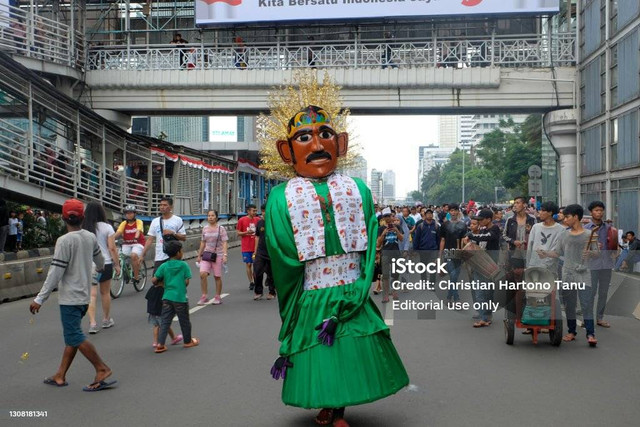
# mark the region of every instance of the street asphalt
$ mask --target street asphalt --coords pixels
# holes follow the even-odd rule
[[[27,311],[31,298],[0,305],[0,323],[3,331],[0,342],[0,426],[36,425],[49,426],[269,426],[294,427],[314,426],[315,411],[283,406],[280,397],[281,383],[270,378],[269,371],[278,351],[277,335],[280,325],[276,301],[253,301],[238,248],[230,252],[229,273],[223,277],[225,297],[221,306],[208,305],[191,314],[194,335],[202,341],[198,347],[171,346],[165,354],[153,354],[151,326],[147,323],[146,300],[129,285],[111,307],[116,326],[89,337],[112,370],[117,387],[94,393],[82,392],[82,387],[92,382],[94,371],[79,352],[66,378],[70,385],[59,389],[41,382],[56,371],[62,353],[63,343],[56,292],[34,317]],[[394,313],[372,295],[391,324],[392,337],[409,373],[411,385],[395,395],[376,402],[347,409],[346,416],[352,427],[489,426],[627,426],[640,425],[640,322],[636,319],[610,316],[611,329],[597,329],[598,348],[588,348],[582,329],[576,341],[553,348],[544,334],[536,346],[517,329],[515,346],[505,345],[501,311],[496,314],[492,327],[472,329],[471,312],[439,311],[435,319],[418,319],[417,313]],[[198,274],[193,260],[189,260],[194,277],[188,291],[193,310],[200,295]],[[15,411],[46,411],[46,417],[15,418]],[[400,295],[401,299],[417,297],[415,292]],[[468,293],[462,293],[463,299],[470,300]]]

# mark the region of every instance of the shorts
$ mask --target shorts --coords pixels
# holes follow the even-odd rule
[[[242,252],[242,254],[243,262],[247,264],[253,264],[253,259],[252,257],[254,252]]]
[[[123,244],[122,247],[122,253],[126,256],[131,256],[132,253],[135,254],[139,257],[141,257],[144,249],[143,245],[139,244]]]
[[[73,347],[77,347],[83,343],[86,339],[86,337],[82,331],[81,322],[88,309],[88,305],[60,305],[60,311],[65,345]]]
[[[217,257],[216,262],[214,263],[207,261],[201,260],[199,269],[200,273],[207,273],[212,274],[213,272],[214,277],[221,277],[222,269],[222,260],[223,258],[221,254],[218,254]]]
[[[97,282],[96,278],[99,277],[99,282],[102,283],[112,279],[113,275],[113,264],[109,263],[104,265],[104,269],[101,273],[96,272],[96,274],[92,279],[92,285],[98,285],[98,280]]]
[[[161,327],[162,317],[161,315],[157,315],[149,314],[148,319],[148,321],[152,326],[157,327]]]

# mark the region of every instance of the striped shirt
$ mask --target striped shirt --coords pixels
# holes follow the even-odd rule
[[[40,292],[33,301],[40,304],[47,300],[53,290],[57,287],[59,292],[58,299],[60,305],[82,305],[89,304],[92,270],[92,262],[94,262],[98,271],[104,269],[104,258],[101,252],[95,235],[87,230],[71,231],[58,238],[47,277]]]

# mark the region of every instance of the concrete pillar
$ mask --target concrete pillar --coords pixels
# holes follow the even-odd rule
[[[104,118],[108,120],[122,129],[127,130],[131,127],[131,116],[117,111],[112,110],[108,110],[96,109],[95,112]]]
[[[578,182],[577,159],[577,130],[576,109],[566,109],[549,112],[545,118],[544,126],[551,143],[560,157],[559,184],[559,200],[560,206],[564,206],[578,202]]]

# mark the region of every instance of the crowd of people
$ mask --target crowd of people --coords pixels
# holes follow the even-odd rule
[[[398,273],[388,273],[384,256],[401,254],[408,257],[418,253],[421,261],[431,262],[439,258],[446,262],[449,279],[455,283],[466,270],[470,280],[488,280],[481,272],[465,269],[462,257],[456,255],[471,245],[486,251],[506,272],[508,280],[521,281],[526,267],[543,267],[567,281],[587,283],[584,290],[561,291],[561,299],[566,311],[568,331],[563,341],[575,341],[577,334],[577,304],[579,300],[589,345],[596,345],[595,327],[610,328],[604,316],[612,271],[631,268],[640,258],[634,231],[627,231],[618,243],[618,233],[604,217],[605,207],[601,201],[592,202],[588,208],[591,218],[585,219],[581,205],[570,205],[559,209],[555,203],[530,204],[524,197],[517,197],[510,207],[476,206],[473,201],[461,206],[455,203],[438,206],[376,206],[378,226],[374,295],[382,293],[382,304],[398,298],[397,292],[390,289],[390,279],[398,279]],[[142,221],[136,218],[136,206],[130,205],[124,209],[124,219],[116,229],[107,222],[104,207],[98,202],[90,202],[85,208],[82,202],[72,198],[64,204],[62,217],[69,232],[58,240],[49,273],[41,291],[30,306],[35,314],[56,286],[60,289],[59,300],[66,346],[59,370],[44,383],[59,386],[66,385],[65,375],[78,348],[96,367],[95,380],[84,389],[92,392],[110,387],[116,382],[107,380],[112,373],[84,336],[81,320],[88,313],[90,335],[116,325],[111,313],[110,281],[122,272],[115,240],[122,238],[122,252],[131,259],[134,281],[140,281],[140,265],[148,251],[154,250],[153,285],[146,295],[149,321],[153,328],[153,348],[156,353],[167,352],[166,339],[168,334],[172,345],[182,342],[185,348],[196,347],[200,342],[192,333],[186,289],[191,278],[190,266],[182,259],[186,233],[183,219],[172,213],[173,199],[166,197],[159,202],[160,215],[152,221],[145,238]],[[265,221],[257,215],[257,207],[251,204],[236,226],[250,290],[254,293],[253,300],[262,300],[264,292],[263,278],[266,274],[267,299],[276,299],[276,293],[265,236]],[[197,305],[222,303],[222,277],[228,258],[228,231],[218,223],[218,212],[209,210],[195,261],[200,273],[201,296]],[[9,246],[19,246],[20,215],[10,211],[6,216]],[[491,327],[493,312],[480,309],[474,317],[473,327]],[[492,291],[472,291],[473,301],[486,302],[493,297]],[[515,314],[514,292],[507,297],[506,309],[509,317]],[[453,288],[446,295],[447,303],[460,302],[460,293]],[[96,302],[98,290],[101,296],[102,322],[97,323]],[[215,293],[210,301],[208,290],[208,275],[215,278]],[[176,335],[170,326],[174,315],[179,319],[181,334]],[[436,274],[430,274],[429,279],[435,282]],[[82,284],[91,281],[90,290]]]
[[[526,268],[541,267],[553,273],[555,278],[567,282],[585,283],[585,290],[566,290],[559,293],[567,315],[568,333],[562,338],[566,341],[574,341],[577,335],[576,307],[579,300],[588,342],[592,345],[596,345],[595,326],[606,328],[611,326],[604,317],[612,270],[632,270],[635,263],[640,260],[639,243],[633,231],[619,234],[610,221],[604,219],[605,207],[604,202],[594,201],[588,207],[590,218],[585,217],[584,209],[578,204],[559,208],[554,202],[537,203],[518,196],[512,204],[504,209],[494,206],[476,206],[473,201],[463,205],[453,203],[440,206],[376,206],[376,215],[379,220],[374,294],[382,294],[382,303],[388,303],[390,298],[398,299],[397,292],[389,288],[390,281],[397,280],[400,274],[384,271],[390,265],[384,259],[400,255],[407,257],[419,256],[422,262],[430,262],[439,257],[446,261],[449,280],[457,282],[462,272],[466,270],[470,280],[490,281],[479,271],[463,267],[464,261],[460,251],[475,249],[486,250],[493,260],[506,274],[506,279],[513,282],[523,281]],[[473,327],[489,327],[493,322],[491,310],[480,310],[474,317]],[[486,302],[493,298],[493,290],[473,290],[472,295],[474,302]],[[515,314],[515,292],[508,292],[506,299],[507,314],[512,318]],[[446,298],[448,304],[461,300],[457,289],[449,289]],[[436,280],[435,274],[429,280]]]

